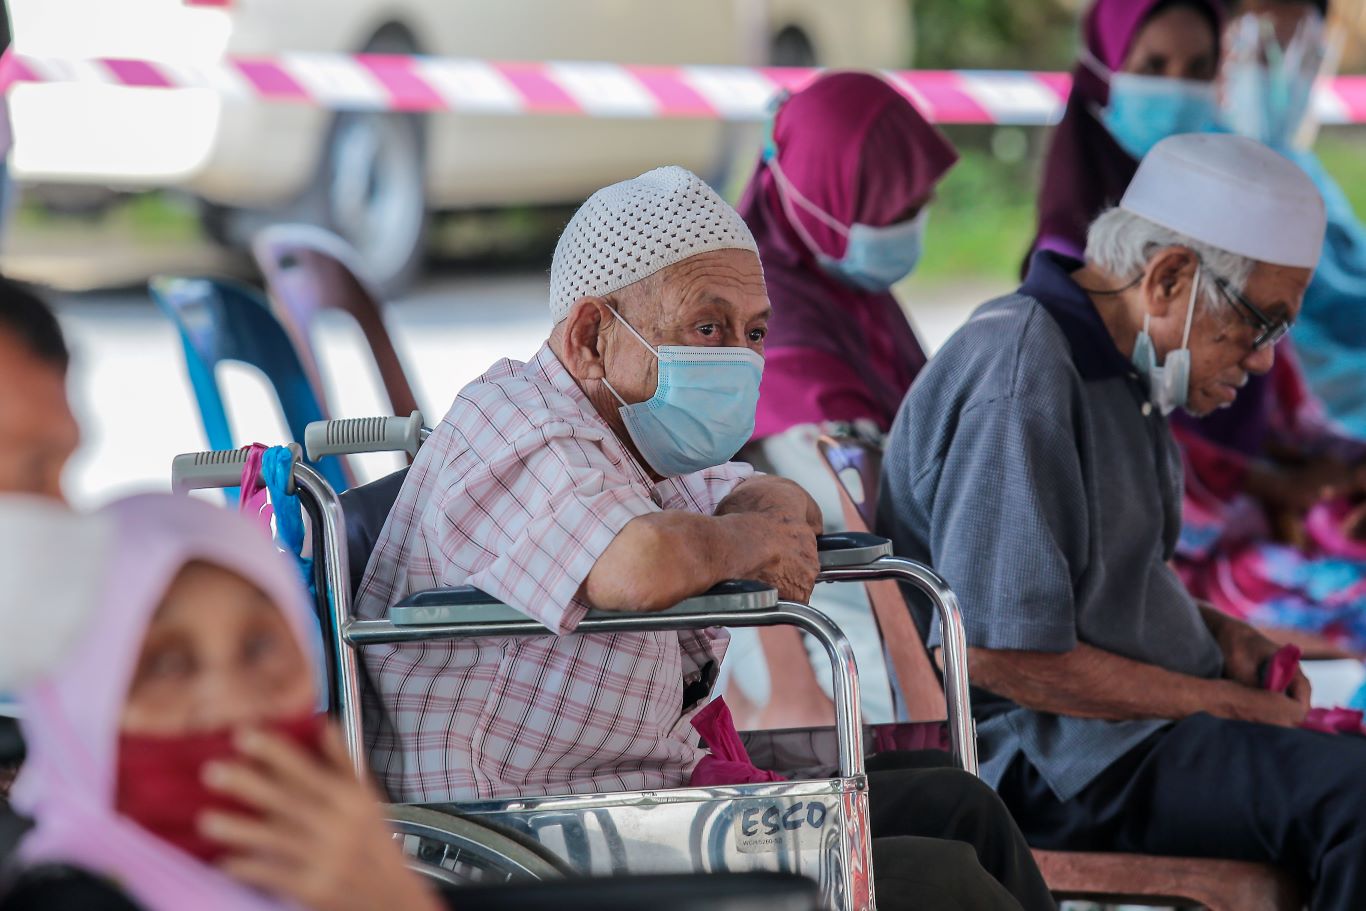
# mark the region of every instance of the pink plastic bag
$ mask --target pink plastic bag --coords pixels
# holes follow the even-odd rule
[[[1298,646],[1291,644],[1281,648],[1269,659],[1265,673],[1264,688],[1271,691],[1284,693],[1293,681],[1295,676],[1299,669],[1302,652]]]
[[[262,458],[268,447],[260,443],[253,443],[248,449],[248,453],[240,484],[241,491],[239,505],[239,512],[251,519],[262,527],[268,535],[273,534],[271,527],[273,516],[273,510],[270,503],[268,491],[262,476]]]
[[[696,714],[690,722],[711,752],[702,758],[691,774],[689,786],[702,787],[786,781],[783,776],[754,766],[736,730],[732,716],[723,698],[718,697]]]
[[[1366,716],[1362,711],[1346,708],[1314,708],[1310,710],[1300,728],[1332,734],[1346,733],[1363,735],[1363,720]],[[1292,643],[1281,648],[1268,661],[1264,685],[1266,689],[1278,692],[1285,692],[1299,670],[1302,651]]]

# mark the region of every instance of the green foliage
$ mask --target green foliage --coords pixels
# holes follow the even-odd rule
[[[976,68],[983,69],[1060,69],[1069,67],[1074,57],[1076,41],[1076,12],[1058,0],[917,0],[915,7],[916,35],[916,67],[928,69]]]
[[[1366,132],[1359,128],[1337,128],[1323,130],[1314,149],[1326,170],[1332,175],[1348,198],[1359,217],[1366,218]]]
[[[961,279],[1010,280],[1018,276],[1020,266],[1033,236],[1038,175],[1038,154],[1028,154],[1016,162],[1002,161],[990,149],[995,129],[981,127],[946,129],[962,157],[938,188],[927,233],[925,255],[914,280],[930,284]],[[1025,135],[1032,148],[1044,138],[1042,131],[1030,131]]]

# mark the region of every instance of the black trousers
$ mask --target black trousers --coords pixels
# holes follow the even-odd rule
[[[882,754],[869,759],[869,799],[876,898],[880,911],[949,911],[953,909],[979,911],[1050,911],[1056,907],[1032,858],[1028,844],[996,793],[976,778],[953,767],[947,754],[931,751]]]
[[[1274,862],[1300,874],[1313,885],[1311,907],[1317,911],[1346,911],[1366,906],[1366,737],[1324,734],[1221,719],[1199,714],[1155,734],[1124,757],[1074,799],[1060,802],[1032,766],[1021,758],[1011,765],[998,790],[1031,844],[1041,848],[1114,851]]]

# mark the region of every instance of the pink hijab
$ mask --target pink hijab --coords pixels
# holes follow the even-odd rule
[[[761,159],[738,207],[758,243],[774,317],[766,344],[766,361],[754,436],[761,439],[799,424],[869,419],[886,431],[905,393],[927,357],[897,300],[889,293],[872,293],[851,287],[826,273],[799,237],[783,208],[773,174]],[[856,72],[827,73],[785,101],[772,125],[776,153],[784,173],[800,192],[841,224],[891,225],[914,204],[924,201],[958,157],[956,151],[898,90],[876,75]],[[795,206],[796,215],[821,251],[837,259],[845,253],[843,235]]]
[[[147,911],[277,911],[294,906],[253,891],[164,842],[114,811],[118,727],[126,695],[148,626],[164,594],[182,566],[200,559],[238,573],[261,589],[281,609],[306,654],[313,654],[311,611],[298,582],[297,570],[252,523],[235,514],[191,498],[154,493],[114,502],[99,513],[114,526],[114,544],[106,564],[77,568],[102,577],[101,600],[89,617],[81,639],[62,662],[22,694],[27,758],[12,797],[15,808],[36,822],[19,847],[23,863],[65,863],[109,878]]]

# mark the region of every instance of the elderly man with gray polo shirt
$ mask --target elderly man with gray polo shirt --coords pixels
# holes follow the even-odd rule
[[[1192,600],[1168,565],[1181,524],[1182,468],[1165,416],[1177,406],[1200,415],[1232,402],[1249,375],[1271,369],[1274,343],[1295,319],[1325,234],[1324,206],[1312,183],[1289,161],[1248,139],[1219,135],[1186,135],[1165,139],[1144,160],[1119,206],[1101,215],[1090,229],[1085,262],[1037,253],[1018,292],[985,305],[948,341],[910,391],[892,431],[884,467],[880,523],[904,554],[932,562],[959,594],[966,620],[985,778],[996,787],[1036,847],[1234,858],[1280,863],[1313,883],[1314,909],[1366,908],[1366,739],[1298,730],[1309,705],[1309,683],[1299,674],[1285,695],[1262,688],[1263,666],[1278,647],[1253,630]]]

